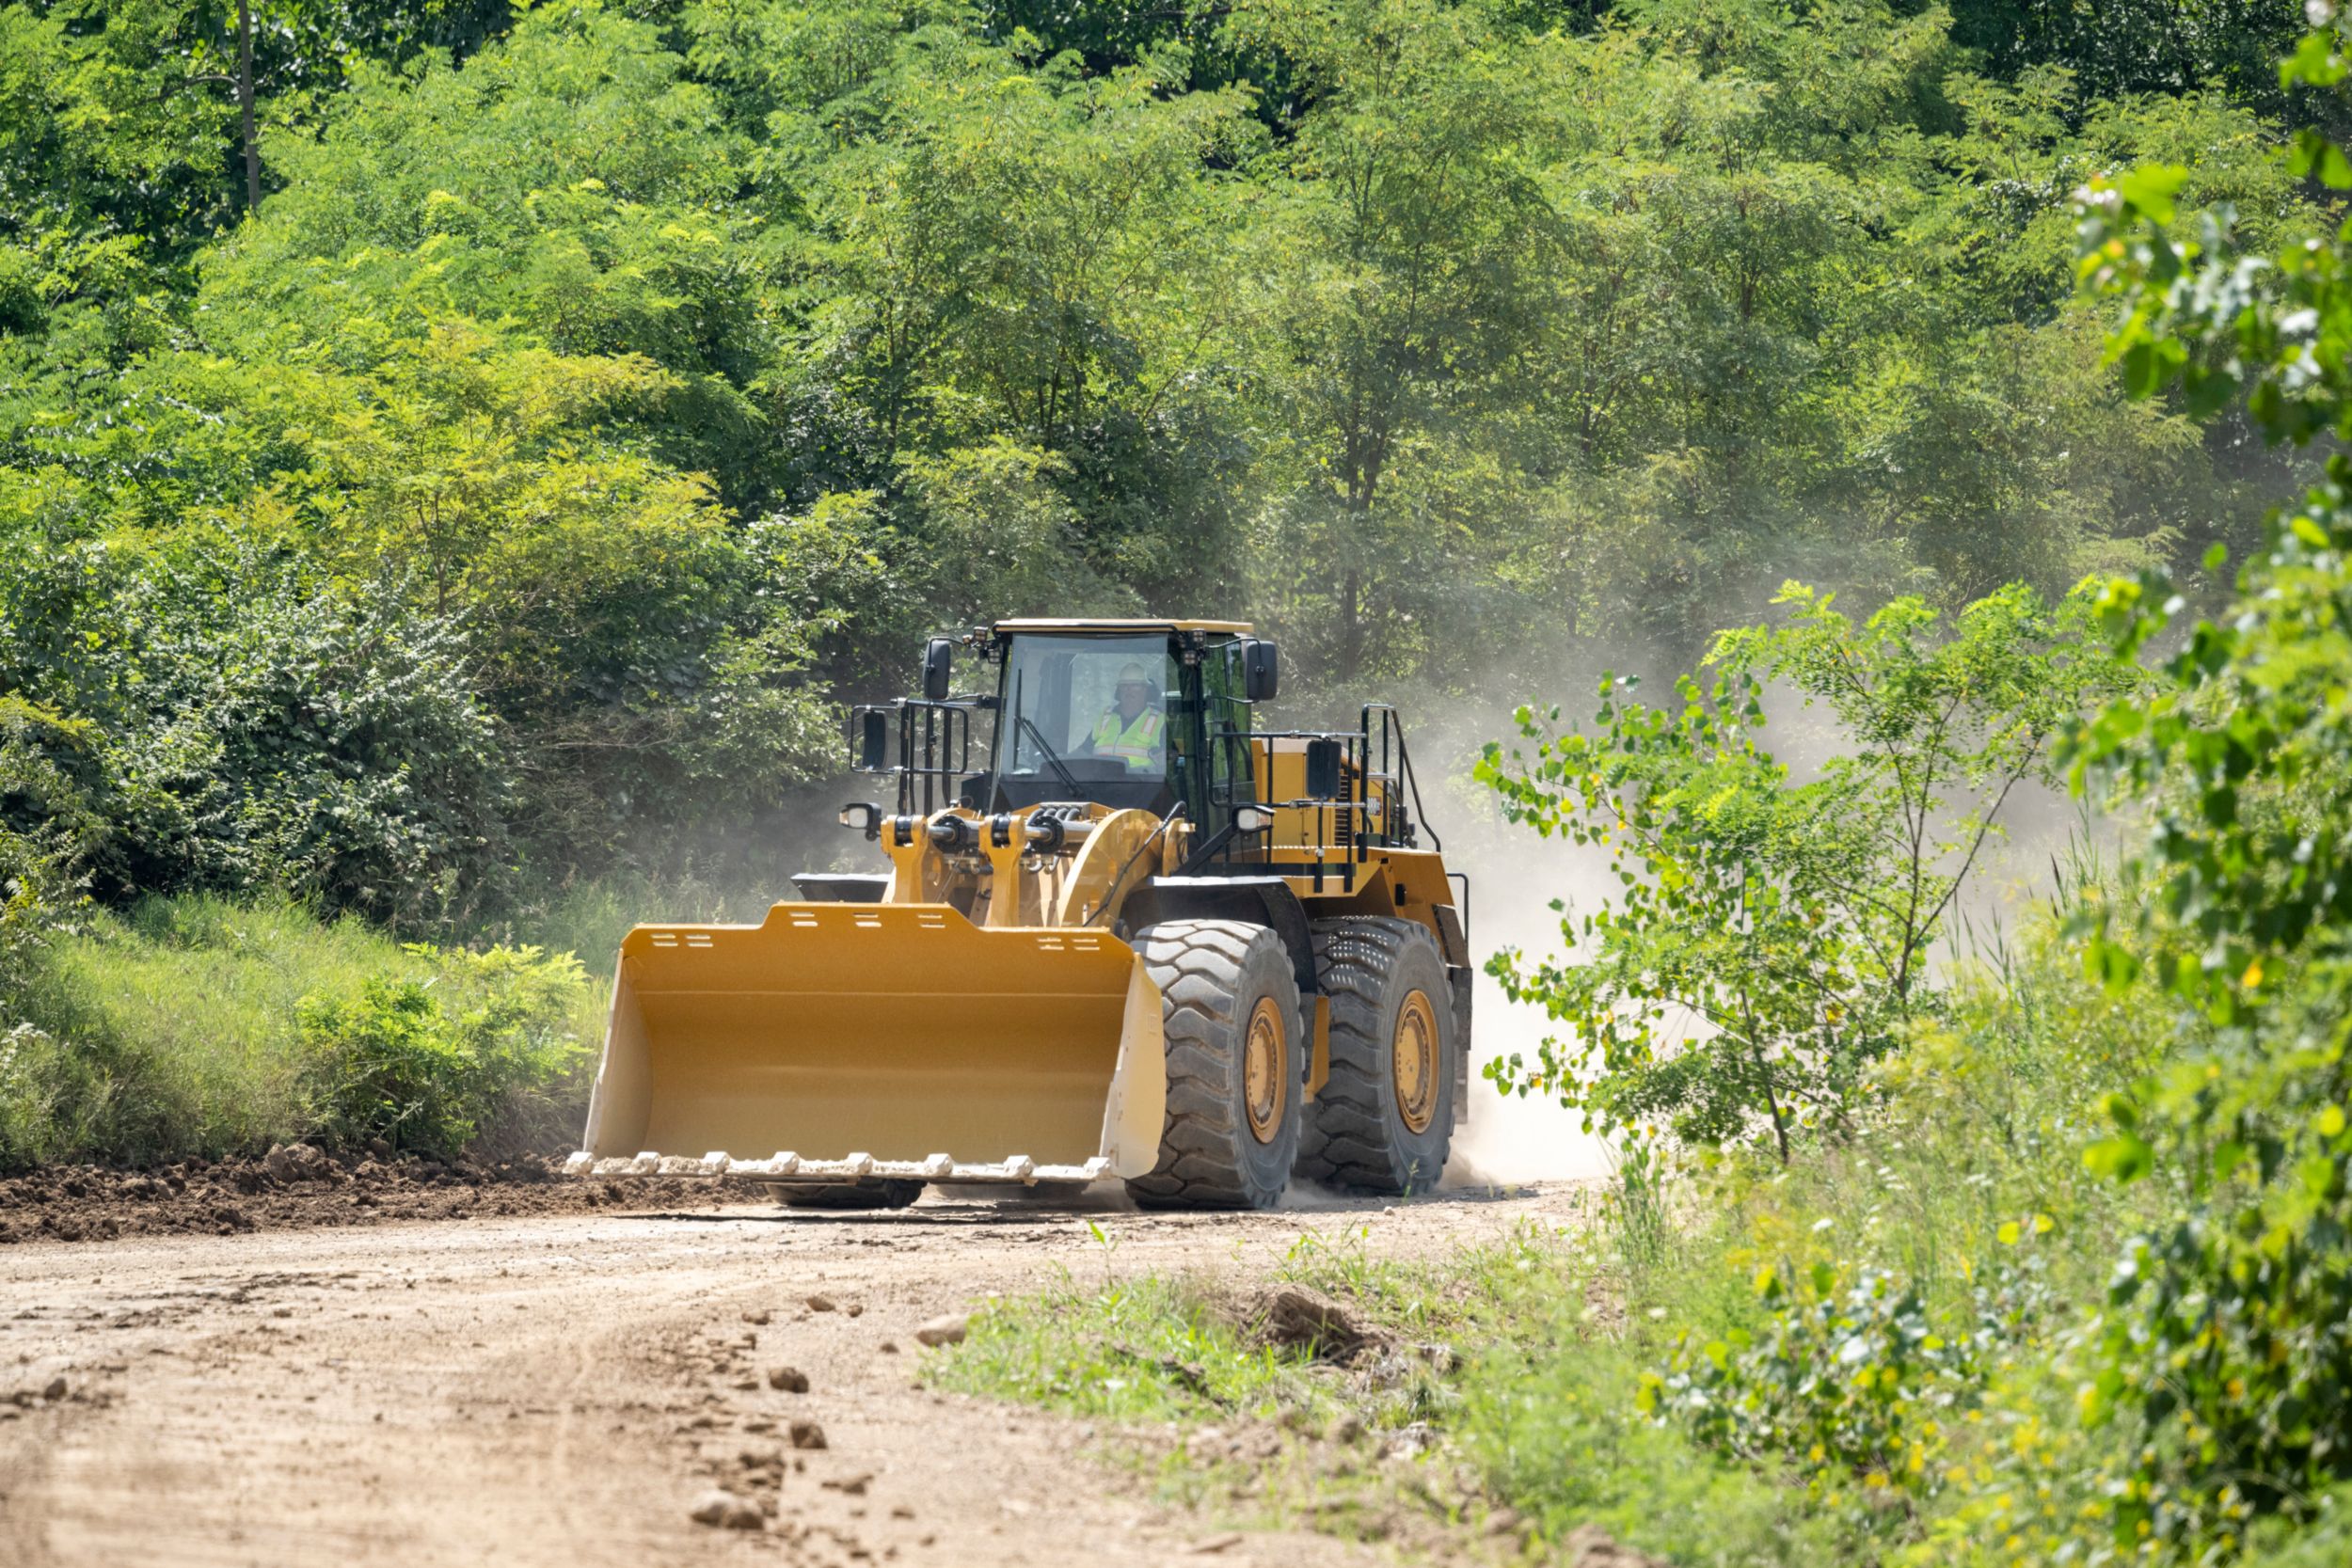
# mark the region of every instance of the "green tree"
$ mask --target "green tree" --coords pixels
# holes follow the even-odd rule
[[[1528,966],[1507,950],[1489,964],[1511,1000],[1539,1005],[1569,1032],[1545,1041],[1532,1064],[1514,1053],[1487,1069],[1505,1091],[1548,1093],[1584,1116],[1584,1127],[1644,1147],[1669,1134],[1683,1145],[1720,1146],[1764,1138],[1784,1165],[1804,1133],[1850,1134],[1859,1113],[1865,1072],[1935,1006],[1928,961],[2008,797],[2020,783],[2048,773],[2050,741],[2117,678],[2102,649],[2086,646],[2087,605],[2074,600],[2054,609],[2015,586],[1969,606],[1947,635],[1924,603],[1899,599],[1858,626],[1814,591],[1788,585],[1787,624],[1725,633],[1710,652],[1711,683],[1683,677],[1671,707],[1634,701],[1630,682],[1604,676],[1595,736],[1557,730],[1557,714],[1518,713],[1532,753],[1490,744],[1476,771],[1513,822],[1606,849],[1623,892],[1582,912],[1560,905],[1570,957]],[[1768,682],[1826,710],[1842,749],[1804,782],[1758,742]]]
[[[1494,406],[1534,317],[1540,271],[1558,242],[1553,213],[1541,173],[1553,133],[1546,90],[1556,51],[1539,40],[1503,46],[1475,11],[1422,0],[1356,0],[1335,7],[1268,0],[1236,9],[1235,36],[1287,58],[1309,103],[1278,156],[1290,188],[1269,214],[1278,245],[1267,262],[1281,275],[1270,310],[1270,372],[1298,454],[1299,491],[1275,499],[1265,563],[1293,562],[1278,583],[1303,607],[1313,644],[1336,684],[1352,687],[1367,663],[1372,627],[1390,618],[1407,575],[1392,567],[1431,521],[1416,505],[1391,496],[1391,478],[1417,450],[1463,433]]]

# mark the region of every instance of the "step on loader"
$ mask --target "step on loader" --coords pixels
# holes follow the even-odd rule
[[[1352,1191],[1396,1194],[1435,1184],[1467,1102],[1471,979],[1466,877],[1448,872],[1422,809],[1401,723],[1388,705],[1365,704],[1353,731],[1263,729],[1255,715],[1278,692],[1278,650],[1244,624],[1210,621],[1011,620],[926,644],[922,697],[851,711],[852,766],[892,784],[894,800],[849,803],[840,818],[887,857],[886,873],[807,873],[758,925],[643,925],[623,942],[604,1053],[574,1174],[732,1175],[768,1180],[795,1205],[899,1207],[932,1183],[1011,1183],[1052,1190],[1116,1178],[1145,1207],[1271,1208],[1295,1175]],[[959,652],[993,673],[989,691],[952,692]]]

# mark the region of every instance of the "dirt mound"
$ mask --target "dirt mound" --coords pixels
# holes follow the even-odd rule
[[[56,1165],[0,1180],[0,1243],[104,1240],[137,1234],[213,1233],[648,1208],[671,1209],[763,1200],[766,1195],[751,1183],[577,1180],[564,1176],[557,1162],[532,1157],[491,1164],[433,1162],[411,1156],[337,1155],[302,1144],[273,1148],[266,1156],[216,1161],[195,1159],[151,1170]]]
[[[1292,1282],[1280,1282],[1262,1288],[1248,1300],[1245,1320],[1263,1340],[1274,1345],[1307,1350],[1320,1360],[1347,1361],[1363,1350],[1384,1348],[1393,1337],[1322,1291]]]

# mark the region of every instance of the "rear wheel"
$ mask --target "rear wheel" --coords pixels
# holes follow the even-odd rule
[[[826,1210],[860,1210],[900,1209],[913,1205],[920,1196],[926,1184],[919,1180],[866,1178],[849,1182],[772,1184],[771,1189],[781,1203],[789,1208]]]
[[[1222,919],[1161,922],[1137,933],[1132,943],[1162,994],[1168,1082],[1166,1117],[1158,1160],[1151,1173],[1127,1181],[1128,1192],[1141,1206],[1160,1208],[1271,1209],[1286,1189],[1298,1147],[1305,1054],[1298,992],[1290,957],[1277,934],[1264,927]]]
[[[1408,921],[1376,917],[1350,917],[1312,923],[1319,982],[1330,1001],[1329,1078],[1306,1111],[1298,1174],[1327,1184],[1363,1192],[1393,1194],[1434,1187],[1449,1154],[1457,1086],[1456,1060],[1463,1049],[1444,962],[1427,928]]]

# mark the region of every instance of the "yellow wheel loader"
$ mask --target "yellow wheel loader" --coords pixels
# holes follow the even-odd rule
[[[1355,730],[1318,732],[1261,728],[1256,713],[1278,690],[1277,647],[1243,624],[1213,621],[1011,620],[926,645],[922,697],[851,711],[853,766],[895,784],[895,800],[846,805],[840,818],[887,856],[886,873],[803,875],[758,925],[643,925],[625,939],[578,1174],[732,1175],[767,1180],[794,1204],[850,1207],[902,1206],[933,1182],[1070,1187],[1115,1177],[1146,1207],[1268,1208],[1295,1175],[1351,1190],[1391,1194],[1435,1184],[1466,1106],[1471,980],[1466,878],[1448,873],[1422,813],[1401,723],[1387,705],[1364,705]],[[951,676],[960,649],[993,673],[991,691],[954,695]]]

